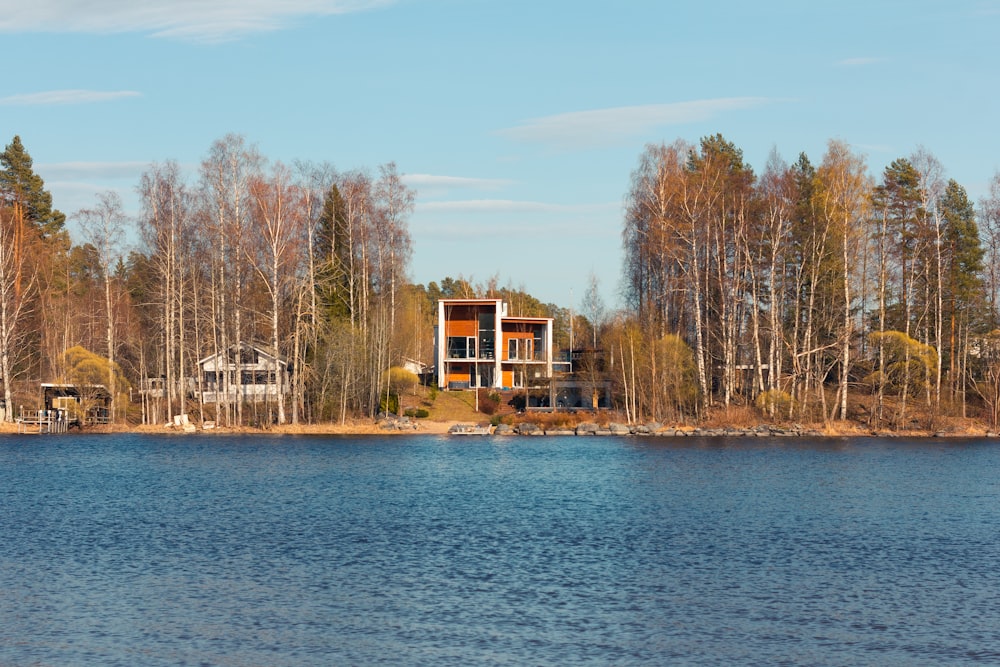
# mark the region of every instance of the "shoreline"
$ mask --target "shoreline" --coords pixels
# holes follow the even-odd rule
[[[593,423],[584,423],[575,428],[553,428],[524,422],[527,428],[519,429],[520,425],[492,434],[496,437],[516,436],[521,437],[544,436],[613,436],[683,438],[690,437],[729,438],[846,438],[1000,438],[1000,433],[992,432],[982,424],[969,422],[958,429],[933,431],[924,429],[890,430],[867,429],[857,424],[813,424],[786,426],[769,424],[760,424],[749,427],[720,426],[648,425],[627,425],[612,423],[603,427]],[[315,435],[382,436],[448,435],[453,427],[470,422],[420,420],[402,425],[364,420],[341,424],[335,423],[286,425],[263,428],[246,426],[240,427],[219,427],[189,431],[163,425],[108,425],[87,427],[75,433],[91,435],[134,433],[139,434],[168,434],[185,435],[195,433],[210,435]],[[0,423],[0,434],[18,434],[17,423]]]

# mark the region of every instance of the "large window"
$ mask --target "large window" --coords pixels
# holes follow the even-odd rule
[[[533,360],[533,351],[534,345],[532,339],[516,338],[511,338],[508,342],[508,360],[519,360],[528,361]]]
[[[478,316],[479,350],[479,354],[480,358],[489,359],[493,359],[495,354],[495,313],[491,312],[480,312]]]
[[[469,359],[476,358],[476,338],[471,336],[452,336],[447,339],[448,358],[453,359]]]

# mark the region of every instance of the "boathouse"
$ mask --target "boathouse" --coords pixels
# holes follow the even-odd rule
[[[76,421],[82,424],[107,424],[110,420],[110,408],[112,397],[106,386],[99,384],[83,385],[48,383],[41,383],[42,403],[44,411],[64,410],[70,421]]]

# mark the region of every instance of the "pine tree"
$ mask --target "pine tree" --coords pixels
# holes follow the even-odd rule
[[[949,180],[939,206],[944,220],[944,231],[945,259],[947,267],[947,282],[949,295],[955,307],[960,305],[975,307],[982,302],[982,275],[984,253],[975,216],[975,209],[964,188],[953,180]]]
[[[944,222],[942,259],[944,263],[943,316],[947,333],[942,356],[947,360],[949,385],[952,398],[960,400],[963,413],[965,409],[965,389],[968,361],[967,339],[977,324],[986,322],[987,300],[982,276],[984,252],[975,218],[975,209],[964,188],[953,180],[949,180],[939,204],[939,209]]]
[[[349,273],[352,251],[349,224],[346,218],[344,199],[335,183],[327,192],[319,219],[314,251],[318,275],[316,288],[322,304],[329,316],[343,318],[349,315],[354,305],[351,298],[349,280]]]
[[[43,179],[33,171],[33,161],[25,149],[19,136],[15,136],[0,156],[0,199],[10,205],[19,204],[23,207],[25,219],[37,226],[43,238],[48,238],[62,231],[65,223],[65,215],[59,211],[52,208],[52,196],[45,188]]]

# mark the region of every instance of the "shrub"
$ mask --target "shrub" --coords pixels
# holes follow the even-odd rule
[[[381,386],[385,388],[387,384],[391,393],[398,394],[408,392],[413,392],[419,383],[419,377],[410,371],[398,366],[393,366],[383,373],[381,379]]]
[[[380,412],[398,414],[399,408],[399,398],[398,394],[392,393],[387,394],[383,393],[380,399],[379,407]]]
[[[699,392],[697,377],[697,369],[694,352],[688,344],[677,334],[667,334],[658,341],[654,341],[652,347],[660,373],[661,401],[679,415],[692,414],[697,410]]]
[[[872,385],[884,384],[884,388],[890,393],[901,394],[906,392],[908,396],[918,396],[927,389],[927,384],[932,376],[938,361],[937,351],[931,346],[922,343],[898,331],[887,331],[869,333],[869,340],[876,349],[881,345],[885,354],[885,376],[877,368],[864,380]]]
[[[755,406],[760,410],[770,416],[788,416],[792,407],[793,400],[789,393],[776,389],[770,389],[758,394],[755,400]]]
[[[512,407],[515,411],[521,412],[526,409],[527,401],[526,396],[522,393],[518,393],[512,397],[510,401],[508,401],[508,406]]]
[[[488,415],[492,415],[497,412],[500,404],[500,397],[498,393],[494,392],[487,392],[486,390],[476,389],[479,393],[478,398],[478,406],[481,413]]]
[[[415,410],[415,418],[425,418],[429,417],[429,411],[423,408],[419,408]]]

